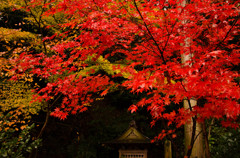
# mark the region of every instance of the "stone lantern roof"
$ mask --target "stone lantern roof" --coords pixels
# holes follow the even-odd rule
[[[135,121],[131,121],[127,130],[120,136],[118,138],[111,141],[106,142],[106,144],[130,144],[128,145],[133,144],[150,144],[151,142],[151,141],[148,137],[144,136],[141,132],[138,131],[136,125]]]

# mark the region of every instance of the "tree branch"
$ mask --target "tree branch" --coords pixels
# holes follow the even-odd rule
[[[226,34],[222,41],[220,41],[214,49],[215,51],[219,46],[220,48],[220,46],[226,39],[233,28],[236,24],[239,19],[240,16],[237,16],[235,20],[231,26],[231,27]]]
[[[164,64],[166,64],[166,61],[164,57],[163,52],[159,46],[159,45],[153,36],[146,23],[138,7],[136,3],[136,0],[133,0],[134,4],[135,7],[143,22],[145,27],[146,28],[148,33],[154,42],[160,54]]]
[[[38,28],[41,34],[42,41],[45,54],[47,53],[47,50],[46,45],[44,40],[43,42],[43,28],[45,27],[41,27],[42,18],[41,20],[42,16],[43,12],[44,12],[44,8],[42,8],[41,13],[39,17],[39,20],[37,20],[37,18],[34,14],[30,8],[30,13],[34,19],[37,24],[38,24]],[[24,2],[26,6],[27,8],[28,6],[27,1],[25,0],[24,1]],[[46,0],[44,0],[44,4],[46,4]]]
[[[186,156],[189,157],[191,156],[192,151],[194,143],[196,139],[195,140],[196,130],[197,121],[196,123],[197,116],[195,116],[193,117],[192,118],[193,123],[192,128],[192,133],[190,145],[187,151]],[[189,107],[190,111],[193,111],[193,109],[191,105],[190,99],[187,99],[187,100]],[[181,84],[184,90],[187,92],[187,90],[183,84],[181,80]],[[198,135],[197,136],[198,138]]]

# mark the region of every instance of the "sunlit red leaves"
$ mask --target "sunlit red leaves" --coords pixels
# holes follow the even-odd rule
[[[168,126],[174,124],[178,127],[182,126],[194,116],[199,117],[199,121],[213,117],[219,119],[225,117],[235,120],[239,115],[239,87],[233,80],[240,75],[238,71],[232,71],[231,67],[238,66],[240,62],[239,49],[234,39],[239,33],[238,12],[237,5],[228,1],[205,1],[193,0],[184,7],[180,5],[181,1],[152,1],[136,2],[144,19],[140,17],[132,1],[107,1],[97,0],[93,1],[79,0],[65,0],[55,4],[46,14],[50,15],[57,13],[65,14],[66,22],[58,25],[62,28],[63,36],[55,36],[63,41],[50,48],[54,55],[39,54],[33,55],[26,53],[21,55],[18,60],[19,64],[16,69],[19,73],[28,71],[40,77],[48,79],[55,75],[61,76],[53,81],[48,80],[48,84],[38,92],[42,94],[40,99],[50,100],[60,94],[64,95],[61,107],[52,114],[63,119],[71,112],[75,113],[82,110],[91,102],[91,93],[99,93],[103,96],[108,93],[108,87],[111,83],[107,76],[96,76],[80,77],[73,74],[87,66],[84,62],[89,55],[97,54],[107,58],[119,54],[124,54],[125,68],[119,71],[131,73],[122,85],[136,94],[143,92],[147,94],[146,98],[129,108],[131,112],[137,111],[138,107],[146,106],[155,120],[163,118],[169,121]],[[178,107],[184,98],[206,99],[205,105],[197,105],[192,111]],[[183,64],[180,57],[184,54],[188,54],[191,59]],[[174,111],[166,111],[165,107],[173,103],[177,105]],[[44,38],[47,43],[56,35]]]
[[[175,134],[175,130],[162,130],[162,132],[156,137],[155,137],[153,141],[155,140],[156,141],[157,140],[161,140],[168,135],[170,135],[170,137],[174,138],[178,135]]]
[[[138,109],[139,108],[135,105],[131,105],[128,109],[131,113],[133,113],[137,111]]]
[[[63,119],[68,115],[68,113],[76,114],[76,112],[82,112],[86,110],[90,103],[94,101],[94,98],[92,98],[92,93],[95,93],[104,90],[107,86],[111,84],[111,83],[107,77],[101,76],[91,76],[86,78],[82,78],[82,77],[77,78],[76,75],[71,75],[63,79],[59,79],[54,83],[48,83],[46,87],[41,89],[38,94],[42,94],[36,99],[43,99],[47,101],[51,99],[55,99],[60,95],[63,99],[61,105],[61,107],[57,108],[57,111],[55,110],[52,115],[59,117]]]

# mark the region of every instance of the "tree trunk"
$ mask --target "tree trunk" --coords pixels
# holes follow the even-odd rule
[[[203,128],[202,127],[203,131],[205,145],[205,154],[206,158],[210,158],[211,157],[210,154],[210,150],[209,146],[208,135],[206,130],[206,126],[204,122],[202,126]]]
[[[192,149],[191,156],[189,157],[194,158],[204,158],[204,153],[203,140],[202,129],[202,125],[196,122],[195,128],[193,128],[193,126],[194,124],[192,120],[190,123],[185,125],[184,128],[185,145],[185,149],[186,155],[190,148]],[[193,99],[191,99],[190,102],[192,107],[194,107],[197,103],[197,101]],[[189,109],[189,105],[187,100],[184,100],[184,108]],[[195,132],[194,136],[192,135],[194,129],[195,131]],[[193,146],[191,145],[191,141],[193,141]]]
[[[202,125],[196,122],[196,117],[194,117],[189,124],[185,124],[184,128],[185,150],[186,156],[192,158],[204,158],[203,136],[202,133]],[[197,100],[193,99],[189,99],[191,100],[184,100],[183,102],[185,110],[186,109],[192,108],[197,105]],[[181,57],[181,61],[182,59],[183,66],[187,64],[187,61],[191,60],[191,58],[193,55],[193,54],[186,52],[186,54],[183,54]],[[190,45],[190,39],[188,38],[186,38],[184,42],[185,47],[189,47]],[[187,0],[186,0],[181,3],[182,7],[185,7],[189,1]],[[187,23],[187,20],[183,20],[182,23],[185,24]],[[189,104],[190,102],[190,106]]]

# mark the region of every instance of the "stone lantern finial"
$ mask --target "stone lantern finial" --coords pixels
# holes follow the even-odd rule
[[[131,127],[137,128],[135,120],[132,120],[129,124],[130,128]]]

